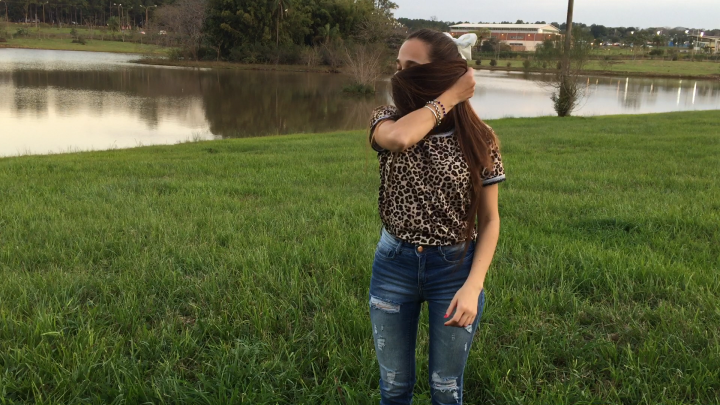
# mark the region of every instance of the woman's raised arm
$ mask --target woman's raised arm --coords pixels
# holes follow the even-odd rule
[[[375,143],[384,149],[395,152],[403,151],[411,147],[424,138],[436,125],[435,115],[427,108],[420,108],[395,121],[387,120],[380,122],[375,128],[372,136]],[[449,89],[442,94],[438,99],[446,108],[448,112],[458,104],[472,97],[475,89],[474,69],[469,68],[467,72]]]

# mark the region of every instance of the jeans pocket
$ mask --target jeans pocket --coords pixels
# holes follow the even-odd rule
[[[439,252],[444,261],[449,264],[457,264],[463,261],[471,261],[473,257],[475,248],[475,244],[471,241],[469,244],[461,243],[455,245],[447,246],[439,246]],[[467,251],[465,251],[466,245],[467,247]]]
[[[397,254],[398,247],[398,243],[392,240],[382,237],[378,243],[376,247],[375,254],[376,258],[380,258],[386,260],[393,260]]]

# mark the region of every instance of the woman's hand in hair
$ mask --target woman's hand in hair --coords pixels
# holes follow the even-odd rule
[[[440,97],[443,98],[449,102],[451,108],[473,97],[475,91],[476,81],[474,77],[475,70],[472,68],[468,68],[467,72],[457,80],[457,82]]]
[[[482,288],[483,287],[478,288],[466,284],[457,291],[451,303],[446,311],[445,318],[451,316],[454,310],[454,314],[451,319],[445,322],[444,326],[466,327],[473,324],[477,315],[478,309],[478,301]]]

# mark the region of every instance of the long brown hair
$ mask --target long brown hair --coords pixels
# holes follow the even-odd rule
[[[457,47],[452,39],[443,33],[428,29],[421,29],[410,34],[406,40],[416,39],[428,44],[430,63],[415,66],[398,71],[391,80],[393,101],[402,116],[425,106],[426,102],[435,99],[447,90],[461,77],[467,72],[468,67],[467,62],[461,57]],[[432,133],[443,133],[454,129],[461,150],[468,167],[472,183],[470,208],[468,211],[467,224],[464,234],[464,241],[470,242],[477,224],[476,220],[480,210],[483,169],[492,170],[493,166],[490,148],[497,148],[499,143],[495,134],[478,116],[468,101],[464,101],[451,110],[440,125],[434,129]]]

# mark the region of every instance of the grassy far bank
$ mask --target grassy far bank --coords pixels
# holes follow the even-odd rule
[[[265,70],[314,72],[325,73],[329,72],[330,67],[322,65],[318,66],[279,64],[246,64],[233,62],[219,61],[203,61],[181,60],[172,60],[165,58],[154,58],[150,57],[134,61],[140,64],[162,66],[172,66],[194,68],[227,69],[234,70]]]
[[[70,27],[57,28],[41,25],[36,29],[34,25],[16,24],[4,24],[5,30],[10,36],[6,42],[0,42],[0,48],[15,48],[82,51],[125,53],[137,53],[146,55],[165,56],[168,48],[146,43],[142,44],[128,40],[123,42],[119,33],[114,34],[96,29],[91,30],[86,28],[75,27],[77,34],[85,39],[86,45],[71,42],[74,36],[69,32],[74,28]],[[26,29],[29,34],[25,36],[13,35],[21,28]],[[0,23],[0,29],[4,28]]]
[[[325,72],[330,69],[326,66],[244,64],[229,62],[205,61],[174,61],[164,58],[169,48],[154,45],[142,44],[129,41],[121,42],[119,33],[115,33],[116,40],[111,40],[113,34],[105,30],[76,27],[77,34],[86,39],[86,45],[72,43],[71,27],[58,28],[41,24],[36,28],[31,24],[4,24],[4,31],[11,35],[21,28],[28,30],[29,36],[17,36],[0,43],[0,47],[39,49],[66,50],[130,53],[142,54],[149,57],[139,62],[146,64],[223,69],[303,71]],[[588,73],[598,73],[610,75],[637,75],[704,78],[712,79],[720,77],[720,62],[706,62],[651,60],[616,60],[610,65],[606,65],[594,59],[587,64]],[[506,69],[509,62],[513,70],[523,70],[523,59],[499,59],[496,69]],[[484,58],[481,65],[476,68],[489,69],[490,58]],[[615,54],[623,50],[611,49],[611,53]]]
[[[70,39],[44,39],[23,38],[19,39],[11,39],[6,43],[0,43],[0,48],[15,48],[36,49],[59,50],[85,51],[102,52],[147,54],[159,56],[164,56],[166,51],[161,47],[153,45],[113,41],[87,40],[85,45],[72,43]]]
[[[614,74],[621,75],[624,73],[629,73],[639,75],[648,75],[678,77],[689,77],[720,78],[720,63],[714,62],[671,61],[655,60],[623,60],[615,61],[611,66],[603,65],[600,61],[592,60],[585,67],[589,74],[601,72],[608,74]],[[512,69],[517,70],[523,69],[523,60],[519,59],[498,59],[496,69],[501,70],[507,67],[507,63],[510,63]],[[482,60],[481,65],[474,67],[482,69],[490,69],[490,59]]]
[[[627,60],[616,63],[609,67],[602,66],[599,61],[590,61],[586,68],[588,74],[594,74],[615,75],[619,76],[626,75],[656,77],[684,77],[704,79],[715,79],[720,78],[720,63],[710,62],[699,62],[679,61]],[[250,70],[273,70],[296,71],[328,72],[329,66],[283,65],[245,64],[230,62],[172,60],[156,58],[148,58],[136,61],[141,64],[174,66],[202,68]],[[523,59],[499,59],[496,68],[490,68],[488,59],[482,61],[481,65],[473,66],[477,69],[486,69],[503,70],[507,69],[507,63],[511,64],[510,70],[523,70]]]
[[[378,180],[376,160],[361,132],[204,142],[116,151],[0,159],[0,278],[0,368],[0,391],[5,403],[137,403],[376,404],[378,377],[366,304],[371,265],[380,227],[376,205]],[[717,112],[687,112],[654,115],[571,118],[504,119],[490,122],[501,137],[508,181],[500,186],[502,232],[497,255],[486,281],[487,306],[473,345],[465,378],[467,403],[502,404],[710,404],[720,396],[720,313],[717,309],[720,261],[720,119]],[[417,403],[428,404],[426,310],[420,328]]]

